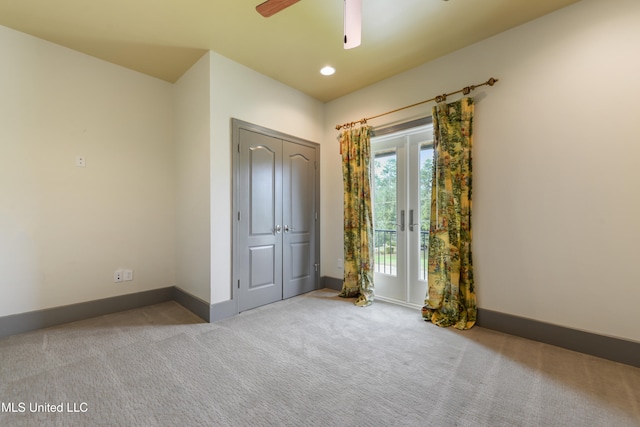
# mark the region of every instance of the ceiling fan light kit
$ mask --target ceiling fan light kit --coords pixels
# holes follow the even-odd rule
[[[362,0],[343,0],[344,12],[344,32],[343,41],[344,49],[351,49],[361,45],[362,10]],[[301,0],[267,0],[255,7],[256,9],[263,17],[269,17],[296,3]]]
[[[344,49],[349,49],[357,47],[361,44],[362,0],[344,0]]]

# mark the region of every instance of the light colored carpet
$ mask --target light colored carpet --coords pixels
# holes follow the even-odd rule
[[[171,302],[38,331],[0,340],[0,401],[6,410],[8,404],[25,404],[25,413],[0,413],[0,425],[7,426],[196,426],[640,426],[640,369],[477,327],[465,332],[439,328],[421,320],[419,311],[379,301],[369,308],[358,308],[332,291],[322,290],[252,310],[214,324],[206,324],[178,304]],[[30,412],[30,404],[76,405],[87,412],[69,413]]]

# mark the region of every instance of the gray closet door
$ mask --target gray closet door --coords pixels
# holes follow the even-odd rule
[[[311,291],[315,289],[316,229],[316,148],[284,140],[240,128],[239,133],[239,174],[238,185],[239,217],[238,244],[239,312]]]
[[[282,299],[282,144],[281,140],[242,129],[240,129],[239,142],[240,146],[239,179],[239,203],[240,207],[239,244],[240,267],[239,276],[239,312]]]
[[[315,205],[316,195],[315,148],[290,142],[284,141],[283,152],[283,244],[283,299],[311,291],[315,288]]]

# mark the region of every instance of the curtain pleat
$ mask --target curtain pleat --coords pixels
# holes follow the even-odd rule
[[[360,306],[366,306],[372,304],[374,297],[373,268],[373,229],[371,191],[372,172],[371,168],[370,127],[362,127],[345,130],[340,134],[340,146],[342,157],[343,180],[344,186],[344,275],[343,286],[340,297],[356,297],[355,305]]]
[[[474,102],[472,98],[466,98],[450,104],[441,103],[433,108],[434,144],[434,159],[429,242],[428,269],[428,290],[422,314],[425,319],[439,326],[453,326],[459,329],[469,329],[476,323],[477,310],[473,276],[471,245],[472,239],[471,217],[472,209],[472,158]]]

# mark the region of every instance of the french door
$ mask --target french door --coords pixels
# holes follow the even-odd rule
[[[427,289],[427,275],[428,243],[433,155],[432,136],[432,125],[425,125],[381,136],[371,138],[374,170],[373,202],[374,224],[374,278],[376,297],[412,305],[423,305]]]

